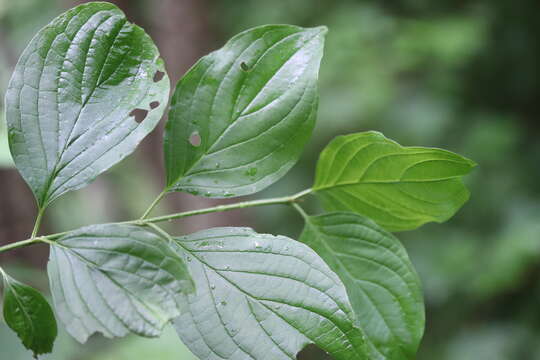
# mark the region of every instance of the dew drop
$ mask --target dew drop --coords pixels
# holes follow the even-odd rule
[[[191,257],[187,257],[187,261],[190,262],[192,261],[192,258]]]
[[[213,284],[211,284],[210,288],[213,290],[217,287]]]
[[[227,304],[227,302],[226,301],[222,301],[219,303],[223,306],[226,306]]]
[[[248,169],[245,173],[245,175],[250,176],[255,176],[257,173],[258,169],[253,167],[253,168]]]

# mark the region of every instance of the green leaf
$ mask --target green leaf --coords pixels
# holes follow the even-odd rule
[[[179,252],[184,254],[196,286],[196,292],[185,296],[186,310],[173,322],[182,340],[196,356],[206,360],[242,360],[246,359],[265,360],[296,359],[296,354],[309,343],[314,343],[336,360],[366,359],[363,335],[359,329],[353,326],[354,317],[345,289],[339,279],[317,255],[306,245],[282,236],[263,235],[246,228],[216,228],[177,238]]]
[[[370,359],[393,360],[414,359],[423,333],[425,316],[420,281],[404,248],[394,236],[382,229],[373,222],[357,214],[342,212],[306,217],[306,225],[300,240],[308,245],[318,253],[329,266],[339,276],[346,288],[360,326],[368,338],[368,346],[370,350]]]
[[[48,353],[52,352],[54,342],[57,335],[57,324],[52,310],[46,299],[36,290],[15,280],[0,270],[3,276],[5,285],[3,311],[4,319],[6,323],[19,337],[25,347],[33,352],[35,357],[40,354]]]
[[[59,317],[66,327],[69,333],[80,342],[85,342],[89,336],[98,331],[107,337],[118,337],[126,335],[130,331],[142,336],[151,337],[159,336],[163,327],[171,319],[179,315],[179,293],[192,291],[193,285],[184,262],[169,246],[170,239],[164,238],[142,227],[116,224],[106,224],[86,227],[70,233],[52,244],[48,269],[54,303]]]
[[[393,231],[411,230],[431,221],[443,222],[449,219],[469,198],[469,193],[462,182],[461,177],[469,173],[476,164],[472,161],[451,152],[435,148],[413,147],[404,147],[376,132],[365,132],[336,137],[323,151],[318,162],[314,190],[321,199],[326,210],[331,211],[352,211],[369,217],[388,230]]]
[[[103,172],[134,151],[139,142],[156,126],[166,106],[170,85],[167,77],[155,82],[154,77],[157,72],[165,72],[157,49],[148,35],[141,28],[128,22],[122,12],[112,4],[100,2],[85,4],[72,9],[55,19],[35,36],[24,51],[15,69],[6,94],[6,112],[9,131],[9,142],[12,155],[18,169],[34,193],[40,207],[44,207],[64,193],[85,186]],[[146,118],[139,123],[135,116],[130,115],[136,108],[140,112],[148,111]]]
[[[210,197],[230,197],[255,193],[280,179],[297,161],[305,144],[310,138],[315,122],[318,103],[317,78],[327,28],[323,27],[307,29],[286,25],[267,25],[242,32],[233,38],[222,48],[202,58],[179,82],[171,101],[171,109],[165,131],[164,148],[167,177],[167,190],[172,191],[183,191]]]

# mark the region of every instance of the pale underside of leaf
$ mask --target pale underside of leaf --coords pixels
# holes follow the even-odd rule
[[[331,211],[349,210],[369,217],[388,230],[393,231],[409,230],[431,221],[442,222],[447,220],[469,199],[469,193],[461,179],[476,165],[471,161],[451,152],[434,148],[404,147],[376,132],[367,132],[337,137],[332,141],[322,153],[318,163],[315,183],[313,188],[321,199],[326,210]]]
[[[89,3],[76,7],[55,19],[35,36],[24,51],[15,69],[6,94],[6,114],[9,130],[10,150],[18,169],[33,191],[40,207],[44,207],[65,192],[80,188],[131,153],[142,139],[157,125],[166,105],[170,86],[167,76],[155,83],[153,79],[155,72],[164,72],[163,63],[153,42],[142,29],[128,22],[122,12],[110,3]],[[136,108],[148,111],[146,118],[140,124],[130,115]]]
[[[177,299],[180,293],[192,291],[191,278],[183,261],[169,247],[167,240],[141,227],[109,224],[83,228],[60,239],[52,246],[51,257],[48,268],[54,302],[59,317],[71,335],[81,342],[85,342],[87,338],[97,331],[108,337],[120,337],[132,332],[142,336],[151,337],[159,336],[164,325],[171,319],[179,315],[179,306]]]
[[[326,214],[307,218],[305,229],[300,239],[316,251],[342,280],[346,288],[359,324],[367,337],[372,359],[389,360],[414,359],[423,333],[425,316],[420,281],[403,247],[397,239],[371,221],[357,214],[344,212]]]
[[[246,195],[260,190],[281,178],[296,162],[313,129],[318,102],[317,87],[318,70],[323,50],[325,28],[305,29],[287,25],[268,25],[246,31],[234,37],[221,49],[201,59],[178,84],[171,102],[171,110],[166,128],[164,148],[167,171],[167,185],[169,190],[184,191],[210,197],[226,197]],[[200,144],[193,144],[189,139],[194,133],[200,137]]]
[[[197,287],[196,293],[184,296],[185,309],[180,317],[173,322],[183,342],[201,359],[221,360],[225,359],[238,360],[248,359],[263,360],[296,359],[296,354],[309,343],[314,343],[337,360],[344,359],[366,359],[363,335],[353,324],[352,311],[342,284],[339,279],[309,247],[285,237],[257,234],[250,229],[234,228],[218,228],[204,231],[176,239],[180,252],[184,253]]]

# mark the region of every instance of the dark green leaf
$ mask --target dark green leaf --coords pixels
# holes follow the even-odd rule
[[[169,247],[169,239],[164,238],[142,227],[116,224],[107,224],[85,227],[73,232],[60,239],[51,246],[51,256],[48,268],[54,302],[59,318],[73,337],[82,343],[95,332],[99,332],[108,337],[124,336],[130,331],[142,336],[154,337],[159,335],[164,325],[171,319],[179,315],[178,297],[180,293],[192,291],[193,285],[183,260]]]
[[[363,335],[359,329],[353,326],[353,313],[344,287],[340,280],[317,255],[306,245],[282,236],[263,235],[246,228],[218,228],[203,231],[177,239],[179,251],[184,254],[196,285],[196,292],[184,297],[187,309],[174,323],[181,338],[194,354],[204,360],[242,360],[246,359],[265,360],[296,359],[296,353],[309,343],[314,343],[327,352],[336,360],[366,359]]]
[[[24,51],[15,69],[6,94],[6,108],[10,147],[16,166],[33,191],[40,207],[44,207],[63,193],[83,187],[103,172],[134,151],[139,142],[156,126],[166,106],[170,85],[167,77],[155,83],[153,79],[157,71],[165,71],[157,49],[143,29],[128,22],[122,12],[112,4],[101,2],[81,5],[61,15],[40,31]],[[131,114],[136,108],[149,113],[140,124]]]
[[[277,181],[294,165],[311,134],[315,122],[318,99],[317,81],[319,66],[322,55],[326,28],[322,27],[307,29],[286,25],[268,25],[246,31],[234,37],[222,48],[202,58],[184,77],[178,84],[171,102],[171,109],[165,133],[164,146],[168,191],[184,191],[209,197],[227,197],[245,195],[256,192]]]
[[[368,346],[370,350],[370,359],[393,360],[414,359],[424,330],[424,309],[420,281],[403,247],[397,239],[368,219],[353,213],[330,213],[319,216],[308,217],[305,228],[300,240],[313,248],[342,280],[346,288],[359,324],[368,338]]]
[[[3,315],[6,323],[19,337],[25,347],[33,352],[35,357],[40,354],[48,353],[52,352],[54,342],[57,335],[57,324],[52,310],[46,299],[36,290],[26,285],[19,282],[2,272],[5,286],[4,295]]]
[[[412,147],[404,147],[376,132],[365,132],[336,137],[323,151],[318,162],[314,189],[328,211],[349,210],[369,217],[388,230],[393,231],[411,230],[431,221],[442,222],[450,218],[468,199],[469,193],[463,184],[461,178],[470,172],[475,165],[472,161],[451,152],[434,148]]]

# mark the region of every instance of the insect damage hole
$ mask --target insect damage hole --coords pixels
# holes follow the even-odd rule
[[[151,109],[153,109],[157,108],[160,104],[160,102],[158,101],[154,101],[149,104],[149,105]]]
[[[156,73],[154,75],[153,80],[154,82],[158,82],[163,79],[163,78],[165,74],[164,72],[160,71],[156,71]]]
[[[300,351],[297,356],[297,360],[322,359],[320,360],[333,360],[333,358],[328,354],[317,346],[313,344],[310,344]]]
[[[148,114],[148,110],[142,109],[137,108],[130,112],[129,115],[130,116],[134,117],[135,122],[140,123],[146,118]]]
[[[189,140],[190,144],[195,147],[196,147],[200,146],[201,142],[201,138],[198,131],[195,131],[190,135]]]

